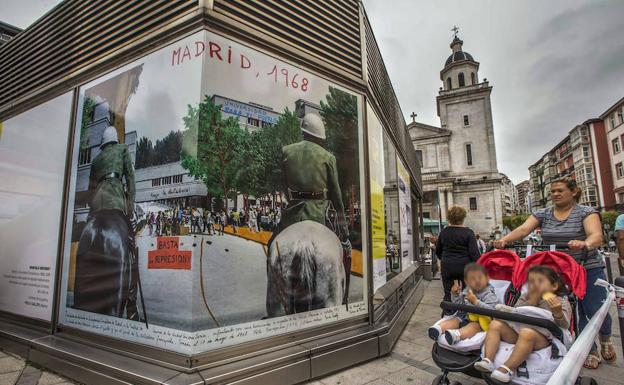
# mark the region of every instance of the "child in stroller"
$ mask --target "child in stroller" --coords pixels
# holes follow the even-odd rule
[[[489,373],[491,378],[502,383],[510,383],[514,373],[522,363],[526,361],[531,352],[543,349],[549,346],[551,342],[549,338],[550,334],[547,330],[542,330],[528,325],[498,320],[493,320],[491,326],[486,335],[484,347],[484,359],[475,363],[475,368],[485,373]],[[571,323],[571,307],[567,299],[567,290],[560,275],[549,267],[542,265],[533,265],[528,272],[528,291],[521,296],[515,305],[517,308],[529,306],[537,308],[530,313],[539,317],[554,320],[555,324],[565,330],[569,330]],[[499,349],[501,340],[515,345],[510,356],[499,368],[495,370],[493,361]]]
[[[460,280],[455,280],[451,292],[451,299],[453,303],[467,304],[492,309],[499,303],[494,287],[489,283],[489,279],[485,267],[476,263],[470,263],[464,267],[464,279],[466,283],[466,287],[462,292]],[[453,345],[463,340],[471,338],[481,331],[486,331],[490,321],[489,317],[476,315],[471,313],[458,312],[449,317],[444,317],[441,321],[430,327],[428,333],[430,338],[437,342],[439,335],[443,333],[448,344]]]

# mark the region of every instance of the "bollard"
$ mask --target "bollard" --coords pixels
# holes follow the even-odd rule
[[[621,339],[622,343],[622,349],[624,355],[624,290],[616,290],[616,300]],[[620,276],[615,279],[614,285],[620,288],[624,289],[624,276]]]

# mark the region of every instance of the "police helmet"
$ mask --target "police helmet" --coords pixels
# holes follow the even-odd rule
[[[116,128],[113,126],[108,126],[104,131],[102,135],[102,138],[100,146],[101,147],[108,143],[118,143],[118,137]]]
[[[302,123],[302,131],[317,138],[322,139],[326,139],[325,127],[322,119],[320,115],[316,113],[307,113],[304,117]]]

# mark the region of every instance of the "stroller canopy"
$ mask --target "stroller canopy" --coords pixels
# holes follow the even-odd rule
[[[527,279],[528,271],[532,266],[539,265],[544,265],[550,267],[561,275],[565,283],[576,297],[580,299],[584,298],[586,290],[586,272],[584,268],[569,255],[563,252],[551,251],[546,251],[537,253],[526,258],[520,265],[513,276],[512,283],[515,288],[520,289]]]
[[[515,253],[509,250],[493,250],[493,251],[483,254],[479,259],[477,263],[485,267],[488,274],[491,279],[511,281],[515,271],[517,271],[521,263],[519,256]]]

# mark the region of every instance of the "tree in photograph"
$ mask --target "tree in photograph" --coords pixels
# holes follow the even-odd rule
[[[189,105],[187,114],[183,119],[185,126],[188,130],[196,130],[196,134],[191,131],[190,136],[197,136],[196,153],[184,151],[182,158],[182,166],[195,178],[203,181],[207,188],[209,195],[226,198],[231,189],[237,185],[236,181],[240,169],[249,165],[242,155],[240,149],[244,148],[248,133],[240,128],[238,119],[233,117],[223,118],[221,112],[221,106],[214,103],[211,96],[206,95],[203,101],[195,107]],[[227,198],[223,207],[228,208]]]
[[[96,104],[94,100],[91,97],[85,96],[83,106],[82,116],[80,130],[80,145],[82,150],[88,147],[88,131],[87,129],[88,125],[92,123],[93,119],[93,115]]]
[[[137,142],[135,169],[139,169],[152,166],[154,165],[155,158],[154,147],[152,142],[148,137],[143,137]]]
[[[349,211],[350,222],[353,226],[355,218],[354,211],[358,197],[359,175],[359,154],[357,100],[356,96],[330,86],[325,102],[321,101],[321,115],[325,122],[328,150],[333,153],[337,161],[339,180],[344,202]]]
[[[262,177],[264,186],[263,190],[265,194],[272,194],[274,201],[277,194],[284,191],[284,182],[282,172],[282,147],[302,140],[301,123],[295,113],[286,108],[283,113],[274,125],[266,127],[256,133],[260,133],[257,139],[263,162],[262,171],[263,173]]]

